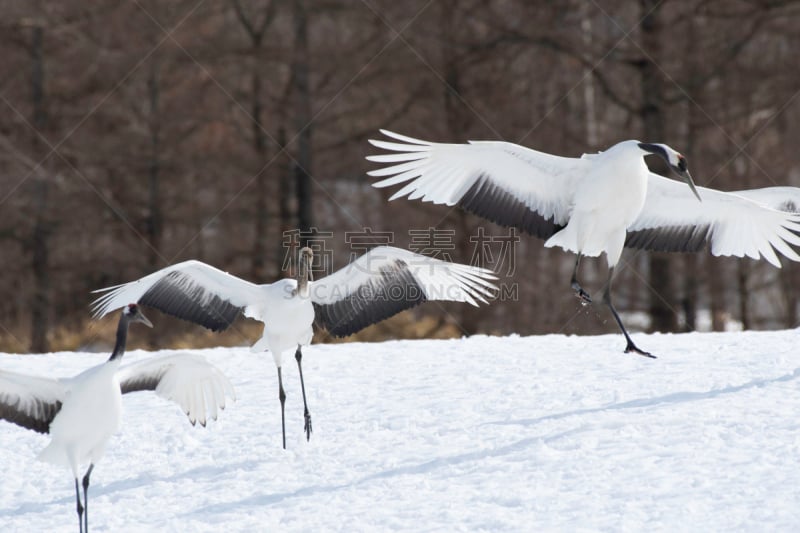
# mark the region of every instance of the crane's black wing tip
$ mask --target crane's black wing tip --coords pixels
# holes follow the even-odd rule
[[[369,282],[362,285],[356,290],[337,301],[327,304],[314,303],[316,326],[326,329],[332,336],[339,338],[351,335],[369,326],[382,321],[400,312],[414,307],[428,300],[425,290],[419,285],[404,261],[398,259],[393,265],[382,268],[379,277],[372,277]]]
[[[546,218],[532,209],[509,192],[494,184],[488,175],[481,174],[472,186],[466,191],[457,204],[465,210],[487,220],[504,227],[514,227],[529,234],[545,240],[562,229],[563,225],[555,223],[554,218]]]
[[[217,332],[223,331],[231,325],[244,309],[235,305],[213,293],[209,292],[202,286],[194,282],[191,277],[180,271],[172,271],[156,283],[139,299],[138,303],[157,309],[164,313],[202,326],[212,331]]]
[[[653,251],[670,252],[696,252],[705,248],[711,237],[711,225],[687,225],[685,226],[665,226],[632,231],[628,231],[624,247]]]
[[[2,419],[28,429],[47,435],[50,431],[50,426],[55,417],[60,411],[62,404],[60,401],[50,402],[42,400],[34,400],[33,404],[26,409],[22,409],[20,405],[20,399],[13,403],[0,403],[0,419]]]

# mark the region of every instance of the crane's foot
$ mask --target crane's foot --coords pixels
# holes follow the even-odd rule
[[[630,353],[632,352],[645,357],[656,359],[657,357],[648,352],[646,352],[638,348],[633,342],[629,340],[624,353]]]
[[[304,425],[304,430],[306,434],[308,442],[310,440],[310,436],[312,432],[312,424],[310,414],[308,410],[306,409],[304,413],[305,422]]]
[[[575,295],[580,301],[583,306],[587,305],[592,303],[592,300],[590,296],[577,282],[572,282],[571,287],[575,293]]]

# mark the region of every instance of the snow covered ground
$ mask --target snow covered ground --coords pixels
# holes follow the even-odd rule
[[[280,421],[276,372],[269,354],[252,354],[248,348],[199,350],[226,372],[236,388],[238,400],[206,428],[192,427],[177,406],[146,392],[124,397],[124,424],[94,472],[90,492],[90,526],[96,531],[715,531],[798,531],[800,524],[800,358],[798,331],[634,335],[636,343],[660,356],[657,360],[622,354],[622,336],[477,337],[448,341],[404,341],[369,344],[315,345],[305,349],[304,370],[314,432],[309,443],[304,440],[301,394],[294,360],[286,368],[288,451],[280,449]],[[0,424],[0,529],[4,531],[74,531],[77,527],[70,472],[34,460],[49,438],[4,422]],[[38,374],[69,375],[106,359],[108,354],[62,353],[30,356],[0,355],[1,368]],[[154,355],[136,350],[124,356],[130,360]]]

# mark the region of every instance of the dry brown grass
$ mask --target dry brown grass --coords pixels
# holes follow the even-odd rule
[[[224,346],[250,346],[260,338],[263,326],[254,320],[239,319],[225,332],[215,333],[150,310],[147,314],[155,324],[155,328],[149,331],[142,327],[135,325],[128,339],[128,349],[191,349]],[[375,342],[392,339],[453,338],[463,335],[461,330],[450,320],[441,315],[429,315],[406,312],[367,328],[356,334],[343,339],[336,339],[323,331],[316,331],[314,343]],[[49,336],[51,351],[111,351],[115,340],[117,320],[108,317],[99,321],[87,320],[78,327],[56,329]],[[0,352],[11,353],[26,353],[28,349],[28,335],[23,328],[15,328],[14,332],[7,330],[0,335]]]

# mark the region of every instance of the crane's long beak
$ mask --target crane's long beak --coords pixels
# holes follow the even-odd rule
[[[145,316],[140,311],[138,317],[138,321],[151,328],[153,328],[153,325],[149,319]]]
[[[697,190],[690,173],[687,169],[686,171],[681,172],[681,175],[684,179],[696,197],[697,197],[698,201],[703,202]]]

